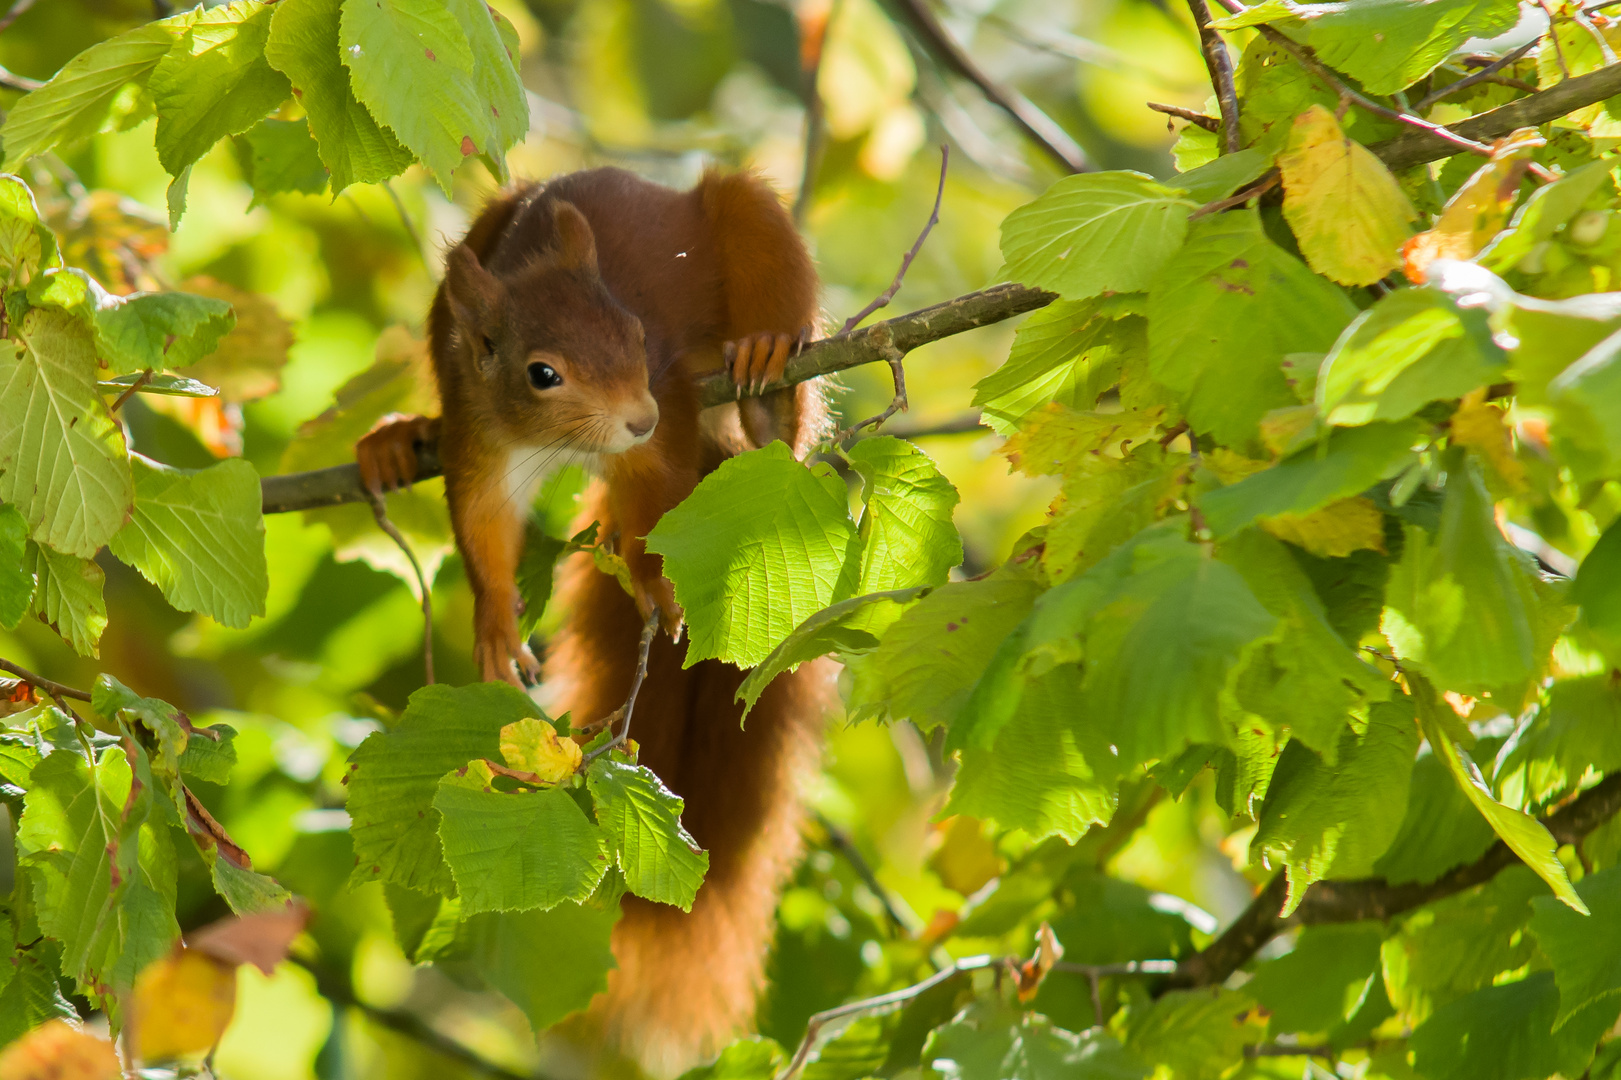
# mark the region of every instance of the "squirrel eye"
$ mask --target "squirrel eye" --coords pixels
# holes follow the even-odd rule
[[[538,362],[529,364],[527,369],[529,380],[534,388],[538,390],[543,390],[555,387],[562,384],[563,380],[553,367],[547,364]]]
[[[488,334],[480,336],[484,352],[487,354],[493,354],[495,351],[495,344]]]

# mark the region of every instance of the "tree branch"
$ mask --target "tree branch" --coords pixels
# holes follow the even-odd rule
[[[903,354],[934,341],[1043,307],[1055,300],[1056,295],[1010,282],[816,342],[788,361],[782,380],[751,390],[745,387],[745,396],[767,393],[814,378],[872,362],[887,361],[895,349]],[[367,501],[357,465],[348,464],[319,470],[262,478],[263,512],[267,513],[289,512]],[[736,401],[739,389],[726,372],[718,372],[700,382],[700,403],[706,407]],[[442,475],[436,445],[419,446],[417,480]]]
[[[90,693],[41,677],[7,660],[0,659],[0,671],[8,672],[24,682],[44,691],[57,698],[71,698],[87,702],[93,701]]]
[[[1565,80],[1545,90],[1450,125],[1452,133],[1481,142],[1502,137],[1519,128],[1536,126],[1621,93],[1621,63]],[[1390,169],[1399,170],[1445,157],[1457,152],[1438,137],[1427,132],[1415,131],[1369,147]]]
[[[930,53],[948,69],[975,85],[985,97],[1005,111],[1029,137],[1060,165],[1070,172],[1086,172],[1093,168],[1080,146],[1049,116],[1017,90],[1000,85],[981,70],[968,54],[950,35],[924,0],[892,0],[908,25]]]
[[[764,393],[844,369],[889,359],[892,348],[907,352],[921,345],[1040,308],[1057,299],[1053,294],[1016,284],[1003,284],[812,344],[788,363],[783,379],[754,391]],[[1452,125],[1450,131],[1474,140],[1497,139],[1519,128],[1538,125],[1621,93],[1621,63],[1563,81],[1548,89]],[[262,479],[264,513],[278,513],[365,501],[366,495],[353,464]],[[1426,131],[1416,131],[1368,148],[1395,171],[1457,154],[1458,147]],[[707,378],[700,386],[701,402],[705,407],[737,400],[737,388],[723,371]],[[436,446],[422,446],[418,452],[419,480],[441,474]],[[1245,201],[1256,193],[1252,188],[1244,195]]]
[[[1187,0],[1197,28],[1206,65],[1217,95],[1224,133],[1225,153],[1234,153],[1242,149],[1242,140],[1239,124],[1239,108],[1235,85],[1232,60],[1220,35],[1211,26],[1210,12],[1206,0]]]
[[[1266,942],[1288,926],[1384,920],[1483,883],[1519,860],[1504,842],[1498,841],[1474,862],[1455,867],[1433,882],[1391,884],[1380,878],[1338,882],[1322,880],[1311,885],[1297,911],[1287,921],[1278,916],[1287,890],[1285,874],[1277,874],[1232,925],[1203,951],[1181,962],[1167,986],[1177,988],[1219,985],[1254,955]],[[1621,811],[1621,774],[1613,774],[1541,820],[1559,844],[1574,844]]]

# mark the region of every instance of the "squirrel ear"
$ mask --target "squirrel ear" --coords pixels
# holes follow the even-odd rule
[[[464,242],[452,249],[447,258],[445,292],[453,316],[464,336],[472,341],[480,370],[488,376],[494,358],[486,355],[481,342],[492,336],[500,317],[501,303],[504,291],[501,283],[482,266],[475,252]]]
[[[597,272],[597,256],[594,235],[586,217],[571,203],[557,199],[553,204],[554,227],[557,235],[557,255],[560,265],[593,273]]]

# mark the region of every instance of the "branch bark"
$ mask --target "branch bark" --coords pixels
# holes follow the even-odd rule
[[[1505,843],[1498,841],[1474,862],[1456,867],[1432,882],[1391,884],[1380,878],[1338,882],[1322,880],[1311,885],[1297,911],[1287,921],[1279,916],[1286,892],[1285,876],[1280,873],[1259,893],[1248,908],[1209,947],[1181,962],[1168,985],[1169,989],[1218,985],[1249,960],[1265,943],[1288,926],[1384,920],[1483,883],[1519,860]],[[1541,820],[1559,844],[1574,844],[1621,811],[1621,774],[1612,775]]]
[[[863,364],[887,360],[896,349],[903,354],[934,341],[1042,307],[1057,299],[1054,294],[1016,284],[1003,284],[816,342],[788,361],[783,378],[751,392],[761,394]],[[320,470],[267,477],[262,480],[263,510],[267,514],[313,509],[367,500],[357,466],[348,464]],[[737,400],[738,388],[725,372],[718,372],[700,383],[700,400],[707,407]],[[436,447],[424,445],[418,449],[418,480],[442,474]]]

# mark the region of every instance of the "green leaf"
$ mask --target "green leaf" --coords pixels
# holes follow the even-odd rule
[[[1390,293],[1351,322],[1325,360],[1316,387],[1318,410],[1331,424],[1348,425],[1406,418],[1432,401],[1458,398],[1501,377],[1507,364],[1503,351],[1493,340],[1484,309],[1459,307],[1450,296],[1433,289],[1403,289]]]
[[[664,574],[673,582],[690,627],[686,667],[711,656],[749,667],[760,662],[811,614],[853,594],[857,572],[860,538],[848,515],[845,486],[825,465],[811,470],[793,459],[790,448],[779,442],[726,460],[679,506],[664,515],[647,538],[647,549],[664,557]]]
[[[184,34],[198,12],[187,11],[137,28],[91,46],[71,59],[44,87],[22,97],[9,111],[0,132],[4,147],[4,171],[14,172],[31,157],[96,132],[108,122],[113,104],[128,83],[145,86],[154,68]]]
[[[1563,679],[1550,686],[1540,707],[1519,727],[1500,754],[1494,784],[1508,802],[1520,805],[1544,805],[1574,791],[1591,775],[1621,772],[1621,695],[1605,674]]]
[[[229,782],[231,772],[238,760],[235,746],[236,730],[228,724],[216,723],[204,728],[196,728],[188,739],[185,750],[179,760],[179,769],[187,778],[224,785]],[[213,738],[205,732],[214,732]]]
[[[1328,877],[1351,879],[1367,876],[1399,832],[1419,736],[1410,711],[1399,703],[1380,703],[1370,708],[1366,732],[1359,736],[1347,729],[1341,736],[1337,765],[1331,767],[1301,743],[1292,742],[1286,747],[1271,780],[1251,850],[1266,863],[1283,862],[1288,874],[1289,888],[1283,914],[1293,913],[1311,883]]]
[[[464,913],[548,909],[566,901],[580,901],[591,895],[610,863],[601,831],[593,825],[566,789],[555,787],[529,792],[503,793],[492,788],[492,775],[484,762],[476,761],[442,778],[432,804],[441,816],[438,828],[445,859],[454,877]]]
[[[1109,964],[1146,959],[1177,959],[1194,951],[1193,926],[1187,917],[1193,905],[1177,906],[1173,897],[1157,893],[1083,865],[1065,878],[1063,885],[1074,897],[1073,904],[1059,913],[1052,925],[1060,941],[1065,945],[1065,959],[1086,964]]]
[[[1518,20],[1518,7],[1510,0],[1445,0],[1416,4],[1401,0],[1360,0],[1355,4],[1322,3],[1296,6],[1296,14],[1306,19],[1307,40],[1324,64],[1357,80],[1368,94],[1390,95],[1422,79],[1470,38],[1491,38],[1512,28]]]
[[[169,374],[155,374],[143,380],[144,372],[133,373],[97,381],[96,388],[99,393],[120,395],[134,387],[141,393],[148,393],[166,396],[193,397],[218,397],[220,392],[217,388],[187,377]]]
[[[291,897],[289,891],[271,878],[240,865],[211,846],[202,853],[210,868],[211,880],[216,892],[226,901],[233,914],[244,915],[283,909]]]
[[[1406,526],[1403,556],[1390,575],[1382,628],[1398,657],[1419,667],[1440,687],[1474,695],[1521,684],[1541,670],[1548,650],[1539,639],[1540,605],[1530,559],[1508,543],[1496,525],[1493,503],[1472,460],[1455,453],[1450,457],[1440,526],[1434,536],[1420,526]]]
[[[264,53],[274,7],[256,0],[234,0],[205,10],[196,17],[181,40],[158,62],[147,85],[158,116],[155,143],[161,164],[172,177],[179,177],[221,138],[246,131],[288,98],[291,88],[287,78],[269,65]]]
[[[1245,984],[1245,991],[1270,1012],[1271,1033],[1320,1033],[1329,1031],[1355,1013],[1380,977],[1383,930],[1376,924],[1312,925],[1304,930],[1289,953],[1259,965],[1252,980]]]
[[[1382,480],[1395,475],[1414,460],[1413,447],[1424,439],[1418,425],[1393,423],[1334,430],[1320,444],[1309,446],[1286,457],[1273,466],[1250,475],[1230,485],[1205,492],[1196,500],[1216,540],[1228,539],[1258,520],[1284,515],[1303,515],[1341,499],[1358,495]]]
[[[348,73],[340,61],[340,26],[341,0],[278,0],[264,54],[272,65],[289,77],[295,94],[308,113],[309,132],[317,143],[321,160],[329,172],[334,197],[352,184],[381,182],[405,170],[413,161],[411,153],[354,97]]]
[[[885,631],[877,651],[859,663],[848,703],[853,719],[879,716],[910,720],[926,733],[954,721],[1001,641],[1017,626],[1043,588],[1029,568],[1013,563],[980,580],[946,584],[922,599]]]
[[[15,629],[28,610],[30,601],[35,591],[35,581],[30,559],[25,558],[28,544],[26,523],[18,510],[10,504],[0,504],[0,627],[8,630]]]
[[[1193,224],[1186,247],[1169,259],[1151,285],[1149,300],[1149,369],[1155,380],[1180,395],[1191,427],[1231,446],[1256,440],[1260,420],[1267,411],[1296,403],[1280,368],[1286,353],[1325,352],[1356,311],[1344,294],[1267,238],[1253,210],[1211,215]],[[1246,332],[1237,335],[1229,328],[1242,325]]]
[[[0,174],[0,266],[4,266],[11,287],[20,287],[31,283],[41,272],[60,265],[61,259],[55,235],[42,219],[32,191],[19,177]]]
[[[1431,903],[1406,917],[1398,934],[1387,940],[1383,949],[1383,970],[1391,998],[1406,1013],[1420,1020],[1432,1014],[1434,1009],[1499,981],[1501,975],[1524,967],[1536,954],[1536,940],[1525,931],[1532,914],[1532,898],[1547,893],[1547,888],[1535,874],[1521,864],[1506,868],[1480,887]]]
[[[1271,165],[1271,156],[1258,148],[1250,147],[1234,153],[1223,154],[1207,164],[1180,174],[1169,185],[1180,189],[1196,202],[1207,203],[1221,199],[1260,177]]]
[[[1510,228],[1500,233],[1477,257],[1478,264],[1499,274],[1512,269],[1537,245],[1552,238],[1560,227],[1568,223],[1583,207],[1592,195],[1608,183],[1610,193],[1614,192],[1614,183],[1603,161],[1592,161],[1571,170],[1554,182],[1540,186],[1528,196],[1514,217]]]
[[[1446,764],[1430,747],[1414,764],[1405,814],[1394,840],[1373,867],[1374,873],[1394,885],[1410,883],[1429,884],[1454,867],[1477,860],[1495,840],[1495,834],[1452,777]]]
[[[543,911],[488,913],[472,917],[467,924],[474,967],[488,983],[519,1007],[536,1033],[543,1030],[569,1014],[586,1007],[593,995],[607,989],[607,972],[615,967],[609,939],[620,910],[617,904],[565,904]]]
[[[193,364],[213,352],[222,337],[236,325],[231,306],[220,300],[182,292],[161,292],[119,297],[102,294],[94,315],[99,357],[110,365],[112,375],[151,369],[178,368]]]
[[[1027,285],[1056,292],[1067,299],[1078,300],[1107,292],[1122,293],[1143,291],[1188,233],[1187,215],[1196,206],[1179,192],[1140,173],[1118,171],[1074,175],[1060,180],[1034,201],[1012,212],[1003,222],[1001,248],[1010,277]]]
[[[1556,1032],[1552,1031],[1560,996],[1552,972],[1538,971],[1521,980],[1484,988],[1438,1009],[1409,1039],[1414,1069],[1428,1080],[1541,1080],[1552,1075],[1582,1076],[1593,1055],[1595,1044],[1616,1017],[1617,1009],[1596,1006]]]
[[[1073,582],[1047,593],[1032,620],[1052,612],[1065,619],[1089,613],[1082,635],[1081,652],[1086,661],[1085,709],[1117,748],[1122,766],[1171,757],[1191,743],[1226,743],[1226,730],[1218,718],[1218,699],[1246,653],[1278,630],[1281,622],[1263,607],[1236,570],[1168,530],[1134,547],[1122,549]]]
[[[771,1039],[755,1035],[742,1038],[728,1046],[712,1063],[698,1067],[682,1074],[677,1080],[773,1080],[785,1063],[787,1056],[780,1045]]]
[[[1589,1005],[1621,997],[1621,867],[1612,867],[1584,877],[1574,888],[1592,914],[1586,917],[1552,897],[1539,897],[1530,901],[1535,910],[1530,924],[1542,951],[1552,963],[1559,991],[1559,1011],[1554,1025],[1562,1027]]]
[[[259,478],[253,467],[241,459],[228,460],[198,471],[172,469],[137,455],[130,455],[136,481],[136,497],[131,520],[110,540],[110,550],[162,590],[166,599],[179,610],[202,612],[224,625],[245,628],[253,616],[264,614],[268,582]]]
[[[250,149],[250,177],[256,204],[264,202],[268,196],[285,192],[320,194],[326,189],[328,171],[320,156],[318,145],[311,135],[307,118],[293,121],[264,119],[247,131],[244,137]]]
[[[683,800],[670,791],[651,770],[603,758],[591,764],[586,782],[595,804],[597,821],[612,840],[615,859],[631,892],[647,899],[679,907],[688,912],[709,867],[709,858],[680,823]]]
[[[99,656],[97,645],[107,623],[107,611],[103,593],[104,571],[93,561],[62,553],[30,541],[28,558],[36,584],[28,612],[41,616],[82,656]]]
[[[1244,1047],[1262,1041],[1266,1029],[1250,1017],[1254,1002],[1247,994],[1218,988],[1188,991],[1169,991],[1132,1018],[1126,1039],[1126,1048],[1150,1063],[1167,1065],[1175,1076],[1199,1080],[1214,1080],[1243,1060]]]
[[[1340,639],[1328,621],[1326,609],[1307,578],[1281,543],[1258,530],[1249,530],[1219,548],[1218,557],[1236,568],[1264,607],[1283,621],[1284,631],[1262,652],[1258,652],[1237,685],[1238,702],[1299,739],[1334,764],[1345,723],[1368,702],[1388,699],[1391,684]]]
[[[378,879],[427,892],[453,893],[455,882],[442,856],[435,799],[441,777],[477,758],[500,760],[500,728],[523,718],[545,718],[529,698],[514,687],[496,682],[457,688],[434,684],[413,693],[403,714],[391,731],[372,733],[350,757],[351,770],[347,778],[348,804],[357,862],[351,879],[355,884]]]
[[[862,546],[858,593],[867,594],[919,586],[944,584],[949,570],[962,562],[962,544],[951,517],[960,497],[951,483],[941,474],[935,462],[914,444],[887,435],[860,440],[847,454],[852,466],[863,477],[862,510],[858,528]]]
[[[92,690],[92,706],[104,719],[114,722],[121,718],[131,722],[132,728],[137,721],[151,732],[158,744],[154,772],[170,779],[177,777],[180,759],[188,744],[189,734],[181,719],[181,714],[171,705],[159,699],[142,697],[108,674],[102,673],[97,678]]]
[[[5,1046],[37,1027],[51,1020],[78,1022],[80,1018],[71,1003],[62,996],[57,968],[57,947],[49,941],[40,942],[25,950],[14,948],[9,921],[0,921],[0,963],[6,970],[0,977],[0,1046]]]
[[[27,867],[41,931],[63,945],[62,970],[77,980],[81,992],[104,996],[114,989],[127,989],[142,966],[168,951],[180,932],[174,917],[176,860],[166,827],[143,826],[150,793],[131,800],[131,772],[122,747],[105,750],[93,769],[81,754],[64,748],[51,754],[35,769],[16,837],[18,865]]]
[[[1580,605],[1582,623],[1608,643],[1621,648],[1621,518],[1606,529],[1578,567],[1569,595],[1570,601]]]
[[[1601,341],[1547,384],[1547,398],[1561,427],[1560,436],[1592,461],[1582,463],[1582,475],[1612,475],[1621,467],[1621,331]]]
[[[820,1046],[802,1073],[806,1080],[860,1080],[881,1074],[889,1055],[889,1049],[902,1022],[901,1012],[860,1017],[846,1026],[837,1036]]]
[[[1118,381],[1126,358],[1146,352],[1145,324],[1140,309],[1141,296],[1058,301],[1030,315],[1017,330],[1007,362],[976,384],[973,405],[981,409],[984,424],[1007,436],[1013,433],[1021,419],[1033,410],[1054,401],[1079,409],[1091,409],[1098,397]]]
[[[745,702],[744,722],[758,699],[777,675],[829,653],[852,652],[870,652],[879,646],[879,638],[901,615],[913,601],[932,591],[927,585],[855,597],[838,602],[806,619],[763,660],[750,671],[737,691],[736,699]]]
[[[1042,1016],[1025,1013],[995,1001],[978,1001],[968,1006],[948,1024],[934,1030],[925,1046],[922,1060],[948,1080],[1140,1080],[1151,1070],[1109,1035],[1100,1031],[1078,1035],[1053,1026]]]
[[[1565,868],[1557,856],[1557,843],[1544,825],[1532,816],[1496,801],[1476,766],[1443,729],[1435,714],[1442,706],[1435,700],[1433,688],[1415,683],[1424,735],[1437,755],[1448,768],[1459,787],[1504,843],[1551,887],[1558,898],[1580,913],[1588,914],[1587,908],[1572,887]]]
[[[1057,834],[1073,844],[1093,825],[1108,823],[1116,804],[1116,762],[1099,728],[1077,714],[1076,703],[1080,696],[1080,672],[1072,666],[1061,666],[1024,686],[1018,705],[989,748],[964,747],[945,814],[965,814],[994,821],[1004,829],[1023,829],[1035,842]]]
[[[466,157],[482,153],[499,179],[505,181],[504,153],[528,127],[527,107],[514,62],[483,5],[470,0],[379,0],[372,4],[343,4],[340,28],[341,57],[350,74],[354,95],[415,154],[448,194],[451,173]]]
[[[29,522],[31,538],[64,553],[89,558],[117,532],[131,508],[134,494],[123,433],[95,389],[96,358],[89,328],[78,319],[51,309],[34,309],[12,333],[22,345],[9,341],[0,345],[0,500],[15,505]]]

